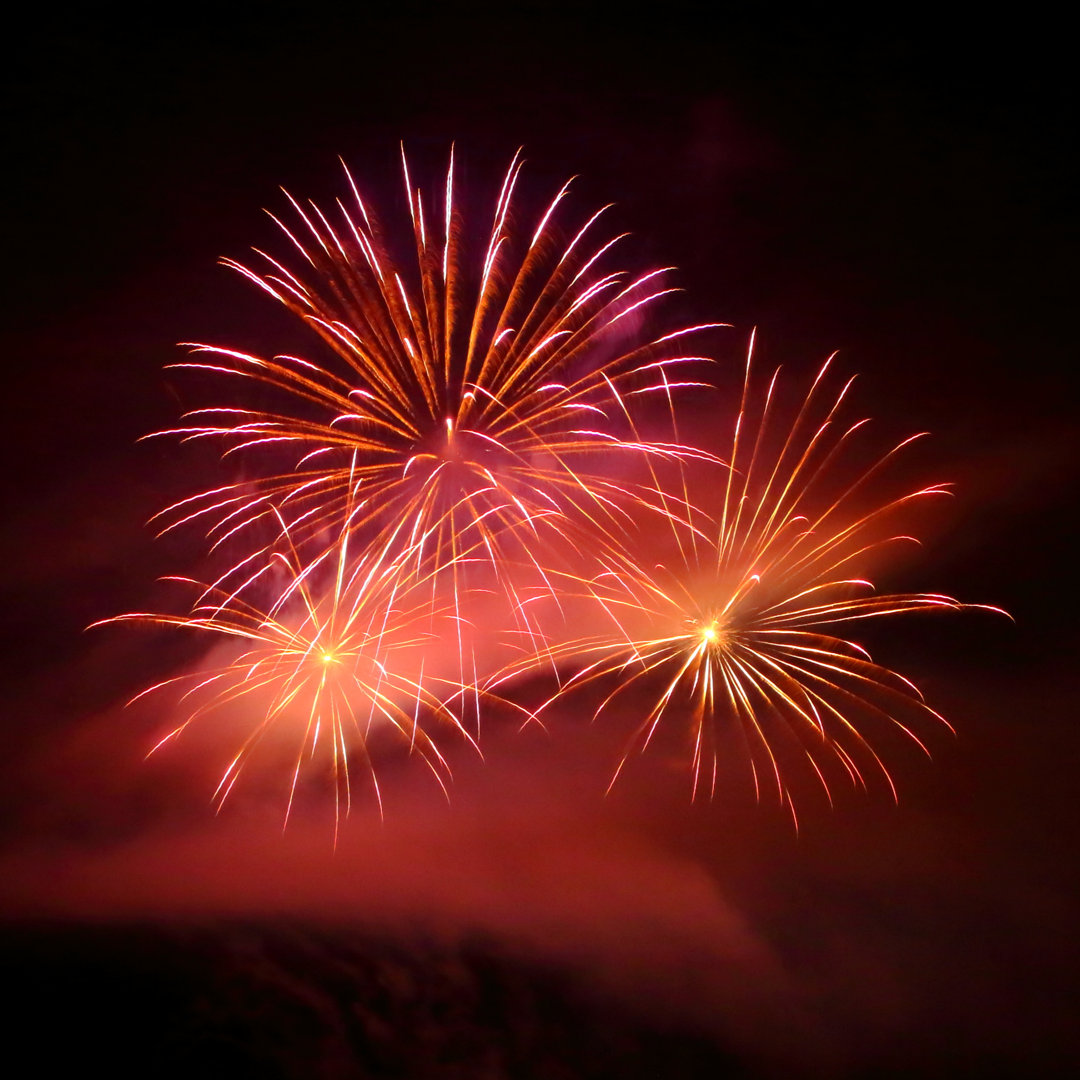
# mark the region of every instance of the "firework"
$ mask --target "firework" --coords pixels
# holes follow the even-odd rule
[[[346,168],[349,196],[331,214],[287,196],[296,224],[272,216],[293,249],[294,266],[256,249],[261,268],[223,261],[288,309],[320,340],[319,362],[299,356],[264,358],[239,350],[196,343],[193,360],[176,365],[233,380],[266,406],[224,405],[195,409],[171,435],[214,441],[243,460],[247,478],[196,494],[162,512],[166,529],[193,522],[203,525],[212,544],[247,536],[243,550],[262,552],[259,528],[285,516],[299,547],[319,551],[324,530],[336,528],[348,503],[354,532],[394,548],[400,570],[423,577],[432,570],[458,576],[479,564],[515,600],[508,567],[520,562],[543,575],[543,543],[573,537],[576,548],[595,547],[648,488],[626,477],[646,459],[690,456],[694,450],[640,438],[630,405],[641,396],[658,396],[669,407],[675,390],[697,384],[680,373],[700,357],[682,354],[680,343],[699,326],[654,336],[640,334],[644,312],[673,290],[667,267],[632,276],[607,266],[620,237],[595,239],[603,209],[568,230],[557,224],[571,184],[563,186],[530,229],[518,228],[514,197],[523,162],[516,154],[503,181],[481,258],[471,261],[455,190],[453,153],[440,197],[430,210],[412,183],[402,154],[414,262],[406,270]]]
[[[475,745],[452,706],[465,700],[467,688],[424,670],[434,643],[447,634],[446,613],[432,606],[430,595],[402,582],[385,549],[371,549],[358,557],[350,556],[348,518],[337,540],[313,560],[301,560],[283,521],[284,550],[276,550],[249,584],[271,577],[275,602],[265,611],[238,594],[183,578],[171,578],[199,591],[188,614],[132,613],[106,621],[132,621],[194,630],[234,650],[227,662],[166,680],[143,691],[132,701],[171,687],[180,690],[180,704],[190,707],[187,717],[160,740],[150,753],[181,735],[190,725],[213,715],[240,712],[247,733],[223,773],[213,797],[219,811],[246,766],[260,748],[284,747],[291,756],[285,822],[287,826],[302,771],[306,768],[330,779],[334,792],[336,822],[351,808],[350,760],[363,764],[382,814],[382,799],[370,749],[373,743],[388,736],[404,742],[429,768],[445,794],[450,768],[428,728],[451,729]]]
[[[402,155],[409,225],[405,259],[345,170],[349,193],[330,213],[286,195],[294,224],[271,214],[292,250],[284,260],[255,248],[258,263],[223,262],[286,308],[311,334],[313,354],[268,356],[200,343],[181,367],[231,386],[233,400],[191,410],[168,435],[214,443],[243,477],[195,494],[161,512],[163,530],[199,526],[211,548],[231,551],[186,615],[136,614],[121,617],[196,630],[239,650],[225,665],[156,686],[181,685],[193,711],[163,742],[202,717],[237,705],[254,718],[214,797],[224,802],[255,750],[284,728],[294,741],[286,822],[305,762],[326,762],[340,815],[350,805],[349,757],[362,759],[375,782],[369,746],[384,731],[404,739],[444,786],[450,770],[430,730],[443,723],[472,741],[459,714],[474,709],[477,739],[481,699],[521,672],[550,664],[564,681],[553,701],[588,683],[605,686],[598,714],[629,694],[650,703],[611,781],[673,714],[685,717],[691,738],[692,793],[716,791],[719,762],[732,750],[748,762],[756,792],[770,784],[795,814],[786,775],[793,762],[811,770],[829,795],[837,773],[865,786],[871,770],[896,787],[874,745],[884,726],[920,745],[927,722],[946,724],[907,678],[877,663],[845,633],[847,624],[905,612],[955,610],[969,605],[935,593],[876,594],[868,576],[872,559],[900,540],[891,523],[907,506],[947,491],[942,484],[882,497],[886,468],[911,440],[853,467],[864,422],[842,421],[849,382],[833,392],[827,362],[789,422],[780,422],[776,374],[758,402],[749,355],[731,443],[720,455],[682,442],[675,413],[680,392],[701,389],[685,339],[713,323],[656,333],[645,329],[671,287],[668,267],[631,275],[610,265],[621,236],[599,236],[604,208],[570,226],[565,221],[569,181],[524,230],[515,198],[523,162],[514,155],[479,245],[470,244],[455,186],[453,153],[439,196],[425,203]],[[513,639],[526,657],[499,670],[487,650],[495,631]],[[580,617],[601,628],[568,641],[549,632]],[[671,550],[658,562],[634,543],[663,533]],[[690,496],[697,470],[711,472],[712,505]],[[669,438],[657,439],[651,402],[662,407]]]
[[[787,429],[775,424],[779,372],[774,374],[759,406],[753,403],[752,342],[716,515],[707,518],[679,485],[659,497],[681,511],[670,515],[673,555],[659,564],[623,553],[577,594],[586,597],[608,624],[600,633],[555,645],[504,672],[495,684],[543,661],[575,668],[551,703],[584,684],[614,684],[596,710],[597,715],[631,692],[652,701],[615,771],[613,785],[631,754],[646,749],[664,719],[676,715],[690,727],[692,793],[715,793],[721,750],[740,750],[749,766],[758,798],[767,781],[794,814],[786,767],[800,760],[822,784],[831,802],[830,779],[838,771],[865,788],[867,764],[884,777],[895,798],[896,787],[867,733],[890,727],[926,750],[918,729],[928,720],[949,727],[908,678],[874,662],[865,648],[842,634],[844,624],[909,612],[953,610],[971,606],[937,593],[876,594],[865,573],[873,554],[912,537],[893,534],[895,516],[913,503],[945,493],[947,485],[933,485],[881,499],[882,473],[916,435],[882,455],[867,457],[855,447],[866,421],[843,422],[841,408],[852,381],[829,393],[826,361]]]

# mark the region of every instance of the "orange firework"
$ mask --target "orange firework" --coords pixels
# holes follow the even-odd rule
[[[454,697],[465,701],[465,686],[425,673],[425,663],[446,613],[433,608],[430,595],[419,596],[414,584],[403,585],[384,548],[371,550],[357,557],[350,556],[348,518],[338,540],[313,559],[302,562],[282,521],[287,551],[277,551],[246,584],[250,592],[259,579],[278,578],[272,588],[278,597],[266,611],[235,593],[182,578],[171,578],[201,590],[189,614],[130,613],[107,621],[133,621],[195,629],[224,643],[240,641],[240,650],[223,664],[165,680],[143,691],[136,699],[171,686],[184,687],[180,701],[197,703],[188,716],[153,747],[152,753],[201,718],[237,707],[242,711],[247,734],[223,774],[213,797],[219,810],[257,748],[280,735],[293,748],[286,825],[304,764],[332,777],[337,820],[349,811],[352,798],[349,761],[358,758],[368,771],[381,812],[382,800],[370,752],[371,743],[386,734],[395,736],[422,759],[445,792],[450,769],[428,728],[432,723],[453,729],[473,743],[451,706]],[[452,694],[448,701],[431,690],[440,683]]]
[[[894,782],[868,738],[867,730],[890,726],[926,749],[916,730],[921,719],[946,724],[907,678],[874,662],[864,648],[835,629],[843,624],[906,612],[952,610],[968,607],[949,596],[930,593],[875,594],[865,575],[869,556],[888,544],[912,539],[886,531],[894,514],[913,502],[946,492],[946,485],[932,485],[882,501],[871,482],[916,435],[851,472],[852,443],[865,422],[843,423],[839,414],[851,381],[824,401],[828,362],[823,366],[789,428],[774,440],[772,426],[778,373],[773,375],[760,408],[751,406],[750,354],[717,516],[708,519],[682,495],[657,493],[670,504],[681,503],[682,515],[669,515],[677,553],[649,570],[644,558],[604,556],[608,567],[581,592],[603,612],[608,630],[554,646],[506,671],[495,683],[542,662],[578,662],[578,668],[543,709],[575,687],[614,679],[616,683],[596,709],[597,715],[625,693],[660,689],[615,771],[612,785],[633,751],[645,749],[664,718],[675,712],[689,721],[694,796],[704,787],[714,794],[721,748],[742,746],[758,795],[767,776],[784,803],[793,807],[783,765],[801,759],[829,792],[829,773],[838,770],[863,786],[867,762],[883,774],[895,798]]]
[[[721,457],[682,442],[675,416],[680,391],[702,387],[684,341],[713,323],[664,332],[646,329],[669,285],[667,267],[631,276],[609,262],[622,236],[596,235],[604,210],[564,223],[569,181],[526,229],[516,202],[521,155],[511,161],[480,245],[471,247],[456,196],[452,151],[444,188],[426,204],[401,154],[410,224],[404,260],[345,170],[350,195],[329,213],[286,195],[295,221],[273,218],[293,251],[285,261],[257,249],[256,269],[227,258],[224,263],[285,307],[310,333],[315,354],[270,356],[200,343],[181,365],[235,388],[236,398],[189,412],[171,435],[214,443],[243,469],[241,478],[190,496],[161,512],[165,531],[189,524],[202,528],[211,547],[235,550],[186,615],[139,613],[120,618],[190,628],[237,650],[223,665],[153,686],[179,685],[192,710],[163,743],[206,714],[241,709],[252,718],[214,796],[223,802],[256,750],[285,732],[289,747],[288,819],[305,761],[323,763],[334,786],[338,820],[350,804],[349,759],[363,761],[375,782],[370,748],[383,731],[405,741],[444,786],[450,772],[433,734],[440,723],[473,742],[483,698],[511,677],[546,664],[570,673],[553,702],[577,687],[606,684],[597,714],[632,691],[650,703],[611,781],[674,713],[688,720],[693,793],[716,790],[719,763],[730,750],[747,760],[757,794],[770,785],[793,813],[788,767],[808,767],[830,796],[834,775],[864,786],[874,769],[896,790],[876,746],[887,728],[919,744],[928,721],[945,724],[912,684],[846,636],[846,624],[893,614],[967,607],[935,593],[874,594],[867,564],[890,543],[895,514],[947,489],[936,485],[885,497],[880,475],[912,438],[861,465],[851,455],[864,423],[841,421],[848,384],[828,393],[827,362],[789,423],[776,424],[777,375],[757,403],[749,358],[730,446]],[[513,635],[528,655],[492,677],[491,634]],[[555,604],[563,622],[593,619],[594,631],[562,641],[540,615]],[[719,469],[708,514],[691,495],[692,470]],[[627,546],[636,532],[652,544],[661,533],[669,558]],[[672,436],[655,439],[648,401],[663,408]],[[459,714],[475,704],[468,735]]]
[[[699,326],[654,336],[639,332],[645,310],[671,291],[666,268],[631,276],[606,265],[619,238],[593,239],[601,210],[568,232],[557,226],[569,181],[529,229],[520,230],[512,207],[522,163],[516,154],[502,184],[482,258],[470,266],[456,200],[453,155],[436,211],[426,208],[402,158],[416,263],[408,270],[397,264],[378,222],[346,171],[351,196],[328,215],[287,195],[297,223],[274,219],[294,249],[294,268],[257,249],[262,269],[223,260],[294,314],[322,343],[320,362],[296,356],[259,357],[239,350],[196,344],[197,359],[179,365],[258,385],[264,405],[234,405],[196,409],[173,433],[188,439],[213,439],[243,458],[249,478],[195,495],[163,511],[167,528],[200,521],[214,544],[286,515],[298,544],[306,549],[352,505],[352,530],[394,548],[401,571],[418,575],[482,564],[512,598],[506,570],[515,560],[544,571],[541,540],[589,536],[591,547],[647,488],[626,473],[645,460],[692,456],[690,448],[640,438],[630,405],[639,395],[658,395],[670,407],[673,390],[696,384],[680,374],[696,357],[681,353],[679,342]]]

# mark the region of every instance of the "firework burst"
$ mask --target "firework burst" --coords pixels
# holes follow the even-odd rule
[[[602,209],[568,231],[557,224],[571,184],[565,184],[530,229],[519,230],[512,206],[523,162],[516,155],[503,181],[482,258],[471,264],[455,192],[453,154],[436,209],[427,209],[402,157],[415,262],[408,270],[396,263],[391,245],[346,168],[349,196],[331,214],[287,196],[296,224],[272,216],[293,249],[293,268],[258,249],[259,270],[228,259],[223,262],[287,308],[320,340],[325,364],[296,356],[259,357],[240,350],[197,344],[193,360],[175,365],[258,386],[272,407],[216,406],[194,410],[171,435],[213,440],[244,461],[249,478],[194,495],[162,512],[166,528],[200,522],[214,545],[235,536],[253,537],[284,514],[301,549],[339,521],[348,503],[354,532],[395,548],[399,570],[420,576],[446,570],[454,576],[479,563],[511,597],[506,568],[520,561],[543,573],[543,543],[571,538],[595,547],[648,488],[625,477],[645,459],[687,457],[694,450],[640,438],[630,407],[639,396],[658,396],[670,408],[674,391],[697,384],[680,373],[701,357],[682,353],[681,341],[700,326],[644,338],[639,331],[644,313],[673,290],[666,267],[634,276],[607,266],[620,237],[596,239]]]
[[[183,578],[169,578],[199,591],[188,614],[132,613],[106,621],[132,621],[194,630],[234,650],[227,662],[172,678],[145,689],[134,700],[171,688],[179,691],[179,704],[191,710],[150,752],[175,739],[198,720],[236,710],[243,716],[246,733],[221,777],[213,797],[219,811],[249,762],[261,747],[276,757],[282,745],[290,756],[286,826],[304,769],[331,780],[337,823],[353,803],[350,762],[359,761],[368,775],[382,814],[382,799],[371,752],[372,743],[394,737],[422,760],[446,794],[450,768],[431,730],[453,730],[475,746],[453,705],[466,703],[467,687],[425,670],[430,647],[449,631],[448,613],[432,606],[430,594],[413,582],[403,584],[385,549],[372,549],[357,557],[350,556],[348,517],[337,541],[312,560],[301,559],[282,520],[283,550],[276,550],[244,590],[263,578],[274,578],[275,601],[265,611],[241,595]]]
[[[604,631],[553,646],[504,672],[495,683],[545,662],[573,669],[558,694],[534,714],[585,683],[614,684],[596,710],[597,716],[625,694],[655,695],[612,777],[613,785],[632,753],[645,750],[664,719],[676,715],[689,725],[693,794],[715,792],[722,750],[739,750],[749,766],[758,798],[767,782],[795,814],[785,768],[801,760],[832,798],[830,784],[838,771],[865,788],[867,765],[884,777],[895,798],[894,784],[868,733],[890,728],[927,750],[918,730],[928,721],[949,727],[908,678],[873,661],[864,647],[843,634],[843,625],[902,613],[953,610],[971,606],[939,593],[876,593],[865,574],[873,553],[913,538],[892,533],[896,516],[913,503],[946,493],[947,485],[932,485],[881,500],[877,481],[895,457],[919,436],[908,438],[885,454],[867,458],[855,445],[866,421],[844,422],[841,409],[852,380],[829,392],[826,361],[789,426],[776,431],[778,372],[774,374],[759,405],[753,402],[752,341],[717,514],[708,517],[682,493],[657,493],[669,506],[674,555],[655,566],[624,551],[578,593],[604,614]]]

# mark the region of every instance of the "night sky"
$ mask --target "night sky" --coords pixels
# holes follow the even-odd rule
[[[132,1008],[149,985],[135,1046],[179,1046],[175,1074],[517,1076],[754,1074],[1009,1075],[1060,1068],[1075,1055],[1076,624],[1072,581],[1077,453],[1074,303],[1077,235],[1073,58],[1060,25],[964,22],[900,11],[812,23],[662,5],[640,17],[517,7],[512,17],[458,10],[386,16],[356,4],[354,13],[120,17],[55,12],[9,43],[5,67],[3,403],[0,540],[6,752],[0,765],[0,899],[6,963],[25,987],[24,1021],[64,1015],[88,984],[108,1009]],[[677,266],[676,319],[732,323],[711,339],[721,386],[733,387],[753,327],[763,361],[806,379],[832,350],[885,437],[929,430],[911,475],[955,482],[957,496],[921,521],[926,548],[896,568],[896,584],[1004,607],[1016,622],[977,612],[873,628],[874,656],[913,676],[959,732],[895,763],[901,799],[853,793],[807,816],[797,837],[781,809],[734,794],[691,806],[685,776],[661,752],[602,799],[620,735],[563,715],[548,734],[494,729],[484,754],[456,758],[452,806],[411,770],[389,763],[386,821],[360,807],[334,855],[318,807],[281,837],[275,795],[257,789],[216,820],[207,800],[222,762],[195,743],[142,763],[157,720],[121,703],[198,655],[185,641],[87,624],[157,603],[156,576],[189,570],[191,539],[154,540],[144,522],[167,502],[217,479],[212,456],[139,437],[174,423],[190,388],[164,369],[192,339],[268,351],[301,348],[285,315],[215,261],[272,241],[279,186],[329,203],[340,191],[339,153],[387,220],[400,220],[399,140],[420,184],[437,185],[454,141],[466,189],[485,207],[516,148],[525,147],[524,198],[541,202],[571,174],[580,208],[612,203],[640,264]],[[397,1006],[365,999],[384,1035],[338,1036],[336,1055],[303,1058],[301,1024],[279,1054],[253,1016],[304,1017],[323,1033],[374,969],[398,972]],[[471,1040],[409,1059],[400,1025],[434,1019],[396,1007],[429,983],[450,996],[472,986]],[[248,995],[231,1041],[207,1039],[191,1001],[239,1011],[220,990],[239,970]],[[90,1012],[74,1040],[105,1060],[126,1062]],[[353,937],[330,986],[327,956],[345,926]],[[245,949],[283,974],[271,994]],[[515,1029],[508,999],[530,1014],[532,1042]],[[545,1030],[577,1049],[553,1054]],[[281,945],[283,919],[303,945]]]

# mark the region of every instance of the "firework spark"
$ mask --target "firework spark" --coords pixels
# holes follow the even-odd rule
[[[683,494],[657,494],[683,511],[669,515],[675,547],[673,558],[652,567],[624,552],[582,591],[609,624],[601,633],[554,645],[503,672],[493,685],[543,662],[577,665],[556,696],[538,710],[585,684],[615,682],[596,710],[597,716],[628,691],[657,693],[614,772],[613,785],[632,753],[645,750],[663,720],[674,713],[689,722],[692,793],[715,793],[722,748],[742,749],[759,799],[766,781],[795,815],[785,764],[800,761],[818,778],[831,802],[830,775],[839,772],[864,787],[867,764],[883,775],[895,798],[896,787],[867,732],[892,727],[926,751],[918,729],[926,719],[949,727],[909,679],[873,661],[866,649],[834,628],[844,624],[908,612],[954,610],[974,606],[937,593],[876,594],[865,572],[871,554],[912,537],[892,534],[893,518],[911,504],[947,492],[939,483],[883,500],[878,494],[880,474],[916,435],[876,458],[854,453],[854,443],[867,421],[843,422],[840,409],[853,380],[827,394],[829,360],[820,370],[789,428],[774,437],[778,373],[774,373],[759,407],[752,402],[752,341],[717,514],[709,518]]]

